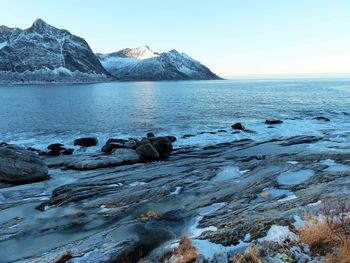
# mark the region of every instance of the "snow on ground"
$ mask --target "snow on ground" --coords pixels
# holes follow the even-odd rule
[[[180,194],[181,190],[182,192],[182,187],[176,187],[176,188],[172,193],[171,191],[170,195],[176,195]]]
[[[280,243],[288,239],[291,240],[298,240],[298,236],[290,231],[288,226],[284,226],[272,225],[268,231],[266,236],[262,238],[258,239],[258,241],[271,241]]]

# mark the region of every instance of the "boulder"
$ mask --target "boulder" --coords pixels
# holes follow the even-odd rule
[[[78,146],[87,147],[91,147],[97,145],[98,141],[96,137],[83,137],[85,138],[80,138],[75,140],[74,143],[74,145]]]
[[[45,180],[49,178],[48,169],[45,163],[34,153],[28,150],[12,145],[4,145],[0,147],[0,181],[14,185],[31,183],[40,181]]]
[[[173,143],[174,142],[178,139],[174,136],[165,136],[169,141]]]
[[[55,144],[50,144],[47,148],[49,151],[45,153],[45,152],[39,154],[42,155],[56,156],[65,155],[69,155],[73,154],[74,150],[74,149],[69,148],[65,148],[65,147],[63,144],[59,143],[53,143]]]
[[[142,156],[144,158],[149,161],[151,161],[158,160],[160,157],[158,152],[154,146],[150,143],[146,143],[141,145],[136,148],[136,152]]]
[[[284,122],[282,120],[274,119],[267,119],[266,121],[265,119],[265,124],[270,125],[274,125],[281,124]]]
[[[148,138],[148,139],[153,146],[154,146],[158,153],[160,157],[163,157],[168,155],[172,152],[173,148],[171,141],[165,137],[155,137],[153,138]]]
[[[148,133],[147,133],[146,137],[149,138],[155,137],[154,133],[150,132]]]
[[[233,128],[231,129],[237,130],[246,131],[246,130],[242,123],[238,122],[239,123],[236,123],[231,126]]]
[[[111,153],[116,149],[125,148],[132,149],[136,149],[138,145],[137,141],[136,141],[133,139],[126,140],[122,139],[115,139],[111,138],[113,139],[108,139],[108,140],[105,145],[101,148],[101,151],[105,153]]]
[[[64,150],[66,149],[63,144],[59,143],[52,143],[54,144],[50,144],[47,148],[49,151],[48,150],[47,155],[52,156],[57,156],[61,155]]]

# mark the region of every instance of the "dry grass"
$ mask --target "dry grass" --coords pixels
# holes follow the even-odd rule
[[[322,216],[315,217],[306,217],[304,226],[299,231],[300,241],[310,245],[311,249],[316,253],[326,255],[326,259],[325,262],[330,263],[350,263],[350,217],[349,212],[350,210],[346,200],[342,200],[337,202],[331,202],[329,201],[325,203]]]
[[[176,255],[176,261],[175,259],[174,263],[190,263],[194,262],[197,258],[198,256],[197,252],[190,239],[186,236],[184,236],[181,240],[178,247]]]
[[[304,226],[299,231],[299,236],[301,241],[308,244],[312,247],[319,247],[328,246],[334,242],[334,239],[332,231],[329,227],[324,217],[308,217],[305,221]]]
[[[140,215],[140,220],[141,222],[145,222],[151,219],[158,219],[160,218],[160,214],[158,212],[154,211],[149,211]]]

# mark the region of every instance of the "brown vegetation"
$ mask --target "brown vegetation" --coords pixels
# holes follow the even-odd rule
[[[326,255],[326,259],[325,262],[332,263],[350,263],[350,217],[349,212],[350,210],[346,200],[342,200],[336,203],[329,201],[325,203],[322,216],[310,216],[306,217],[304,226],[299,231],[300,241],[304,243],[309,244],[313,252],[320,254]]]
[[[176,261],[175,259],[174,263],[190,263],[194,262],[197,258],[198,256],[197,252],[190,239],[186,236],[184,236],[181,240],[178,247],[176,255]]]

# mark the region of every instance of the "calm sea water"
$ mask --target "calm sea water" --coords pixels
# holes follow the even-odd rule
[[[254,81],[226,81],[140,82],[124,82],[89,84],[20,85],[0,86],[0,141],[4,141],[42,148],[53,142],[63,142],[70,145],[75,137],[89,135],[97,136],[102,143],[109,137],[119,137],[142,136],[150,130],[158,134],[170,134],[180,136],[192,133],[196,136],[178,141],[178,145],[205,144],[230,140],[246,137],[264,138],[302,134],[318,134],[328,132],[333,133],[335,138],[345,141],[350,121],[350,80],[288,80]],[[240,134],[232,134],[230,128],[232,124],[239,121],[244,122],[248,128],[257,131],[256,135]],[[268,129],[263,122],[268,118],[280,118],[286,122],[274,129]],[[320,115],[327,116],[333,120],[329,123],[316,121],[311,118]],[[229,133],[210,134],[202,133],[216,131],[220,129],[226,129]]]

